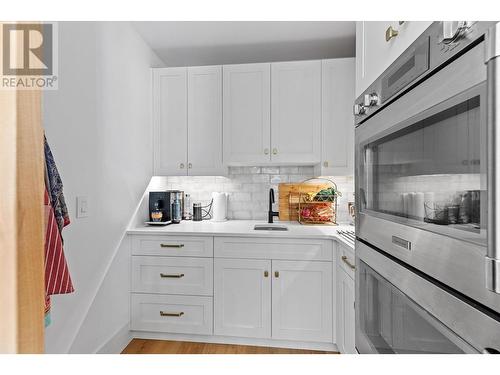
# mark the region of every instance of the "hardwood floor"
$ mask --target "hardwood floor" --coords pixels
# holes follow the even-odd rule
[[[217,344],[190,342],[157,340],[139,339],[133,339],[122,352],[122,354],[338,354],[335,352],[279,348],[225,344]]]

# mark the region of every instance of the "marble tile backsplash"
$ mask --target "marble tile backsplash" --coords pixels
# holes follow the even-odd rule
[[[248,219],[263,220],[267,219],[269,189],[274,188],[276,202],[273,209],[278,211],[279,192],[278,183],[299,182],[314,176],[314,168],[307,166],[288,166],[286,167],[229,167],[228,176],[168,176],[164,177],[154,176],[150,188],[182,190],[191,195],[192,202],[200,202],[204,205],[210,202],[212,192],[229,192],[228,209],[228,219]],[[353,200],[354,183],[353,176],[327,176],[337,184],[339,190],[342,194],[338,201],[338,223],[344,223],[350,221],[347,209],[347,202]]]

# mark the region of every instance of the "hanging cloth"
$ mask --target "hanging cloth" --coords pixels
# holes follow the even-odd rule
[[[72,293],[74,289],[64,253],[62,235],[62,229],[70,223],[68,212],[64,199],[62,182],[49,146],[44,136],[45,171],[45,183],[46,187],[44,197],[46,233],[45,240],[45,288],[46,292],[45,307],[45,326],[49,325],[51,321],[50,314],[51,303],[50,296],[56,294],[61,294]]]
[[[62,229],[70,223],[68,212],[63,193],[63,187],[62,180],[57,169],[56,164],[46,138],[44,134],[44,144],[45,166],[45,184],[50,196],[50,202],[52,206],[59,231],[62,236]]]
[[[45,206],[47,225],[46,230],[45,253],[45,280],[46,294],[50,296],[56,294],[64,294],[73,292],[74,290],[63,250],[63,245],[61,236],[57,224],[53,208],[51,206],[47,191],[45,194]]]

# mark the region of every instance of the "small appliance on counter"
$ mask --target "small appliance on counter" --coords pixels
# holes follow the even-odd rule
[[[227,220],[227,209],[228,193],[220,192],[213,192],[212,195],[213,205],[212,209],[213,209],[212,221],[217,222],[222,222]]]
[[[153,225],[167,225],[172,223],[171,196],[170,191],[160,191],[156,192],[149,192],[149,221],[146,222],[146,224]]]
[[[195,221],[209,220],[212,219],[212,211],[214,199],[212,199],[207,205],[203,206],[201,202],[197,202],[193,203],[193,213],[192,220]]]
[[[195,221],[202,221],[202,207],[200,202],[195,202],[197,203],[193,203],[193,216],[192,220]]]

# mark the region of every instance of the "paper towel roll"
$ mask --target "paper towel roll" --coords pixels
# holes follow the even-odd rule
[[[212,207],[213,212],[212,221],[219,222],[227,220],[227,202],[228,194],[221,192],[212,192],[213,205],[213,209]]]

